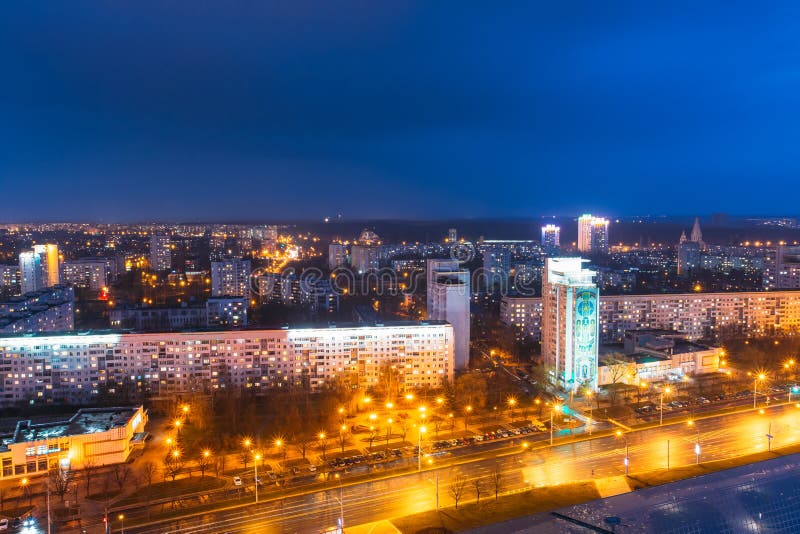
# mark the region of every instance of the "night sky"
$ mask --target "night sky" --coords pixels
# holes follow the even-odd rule
[[[795,214],[800,168],[800,3],[612,2],[493,3],[432,1],[362,2],[182,2],[15,2],[4,5],[0,26],[0,220],[248,220],[315,219],[340,213],[346,218],[526,217],[594,211],[610,215],[672,213]]]

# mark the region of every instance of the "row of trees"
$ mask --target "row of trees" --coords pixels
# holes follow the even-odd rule
[[[448,488],[450,494],[454,500],[455,508],[458,509],[459,504],[470,491],[476,497],[476,505],[480,503],[481,497],[493,494],[496,501],[499,497],[499,494],[503,491],[505,479],[499,466],[496,466],[492,473],[485,477],[476,477],[471,479],[462,473],[455,473],[451,478]]]

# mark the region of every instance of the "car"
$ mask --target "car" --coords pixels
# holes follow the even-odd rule
[[[4,518],[0,519],[0,531],[3,531],[8,530],[9,526],[9,521],[7,518]]]
[[[262,480],[260,476],[256,476],[254,479],[255,483],[260,486],[262,485]]]
[[[310,472],[316,472],[317,468],[314,464],[310,464],[308,468]]]
[[[235,476],[234,478],[233,476],[233,482],[234,486],[242,486],[243,484],[242,480],[239,476]]]
[[[399,449],[393,449],[392,452],[396,457],[401,457],[402,455],[402,451]]]
[[[300,473],[300,469],[296,466],[293,466],[292,469],[292,471],[294,475],[298,475]]]

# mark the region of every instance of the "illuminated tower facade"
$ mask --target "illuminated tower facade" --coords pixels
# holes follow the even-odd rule
[[[593,280],[596,273],[582,266],[587,260],[579,258],[547,258],[543,274],[542,291],[542,354],[552,382],[564,390],[576,390],[583,387],[596,389],[597,379],[599,336],[599,291]]]

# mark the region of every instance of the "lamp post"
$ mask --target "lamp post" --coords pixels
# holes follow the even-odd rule
[[[421,426],[419,427],[418,438],[418,472],[422,471],[421,470],[421,461],[422,455],[421,444],[421,440],[422,434],[426,432],[426,428],[425,426]]]
[[[119,513],[118,518],[121,524],[121,534],[124,534],[124,514],[120,514]]]
[[[468,418],[473,409],[471,405],[467,405],[465,409],[466,412],[464,421],[465,423],[465,430],[467,430],[468,424]]]
[[[554,405],[551,410],[550,423],[550,446],[552,446],[553,445],[554,433],[553,434],[554,428],[554,414],[556,410],[561,411],[563,406],[559,405]]]
[[[624,460],[625,470],[625,475],[628,476],[629,472],[629,445],[626,434],[623,434],[621,430],[616,430],[616,436],[621,437],[625,440],[625,456]]]
[[[671,388],[668,386],[661,391],[660,396],[660,425],[663,425],[663,403],[664,395],[667,394],[671,393]]]
[[[757,405],[757,385],[759,380],[763,381],[766,377],[764,373],[760,373],[754,377],[754,385],[753,404],[753,408],[755,409]]]
[[[508,406],[509,406],[511,418],[513,421],[514,415],[514,405],[515,407],[517,400],[513,397],[509,397],[507,401]]]
[[[593,416],[592,418],[593,411],[592,408],[593,408],[591,400],[593,393],[591,389],[587,388],[585,395],[587,404],[588,402],[590,414],[588,424],[588,432],[590,436],[592,433]]]
[[[258,473],[258,463],[262,458],[261,454],[257,453],[254,456],[254,475],[255,497],[255,502],[258,503],[258,488],[259,484]]]
[[[696,464],[699,465],[700,455],[701,451],[700,442],[700,432],[699,428],[696,428],[697,432],[696,442],[695,443],[694,450],[696,457]],[[690,420],[686,424],[691,427],[695,425],[694,421]]]
[[[281,471],[283,472],[285,469],[285,462],[286,452],[285,448],[281,448],[284,444],[282,439],[279,438],[275,440],[275,445],[279,452],[282,452],[283,456],[282,468]]]
[[[340,511],[339,526],[340,532],[344,532],[344,526],[343,503],[343,496],[342,481],[339,473],[335,473],[335,477],[339,482],[340,495],[338,500],[340,505]]]

